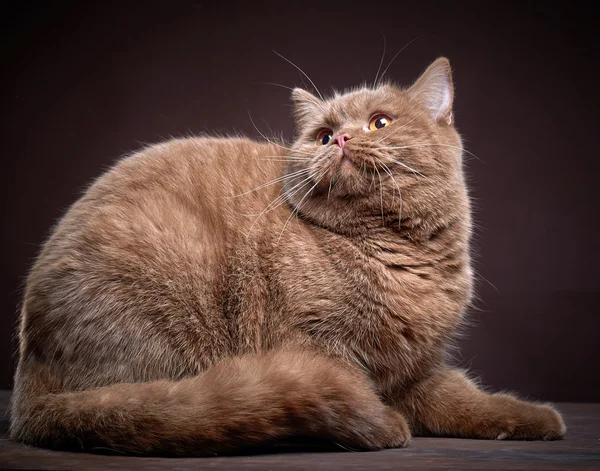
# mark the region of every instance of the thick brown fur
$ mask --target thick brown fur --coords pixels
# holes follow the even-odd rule
[[[453,88],[448,60],[438,58],[412,87],[404,90],[389,84],[355,90],[323,101],[300,89],[293,91],[299,136],[290,148],[278,142],[259,143],[245,139],[181,139],[155,145],[125,159],[97,180],[56,226],[29,274],[21,315],[20,354],[12,406],[11,437],[24,443],[49,447],[90,449],[106,447],[124,452],[187,455],[221,453],[294,435],[320,437],[363,450],[407,445],[412,434],[501,439],[558,439],[566,432],[560,416],[549,406],[523,402],[509,395],[484,393],[461,372],[446,364],[446,353],[473,295],[469,249],[471,226],[469,201],[463,175],[462,145],[452,117]],[[332,137],[348,134],[344,150],[333,141],[321,146],[316,138],[323,129],[331,130]],[[387,117],[387,126],[371,130],[368,122],[381,113]]]

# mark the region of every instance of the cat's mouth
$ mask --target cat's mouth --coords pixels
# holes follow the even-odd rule
[[[376,172],[376,169],[371,160],[360,156],[356,153],[345,148],[340,154],[339,159],[336,166],[341,173],[347,172],[351,173],[357,171],[363,174],[368,174]]]
[[[323,158],[320,163],[320,176],[315,179],[315,191],[320,193],[344,195],[345,196],[354,195],[364,192],[363,183],[372,184],[372,182],[383,170],[379,172],[374,158],[364,151],[364,149],[349,149],[347,145],[344,149],[338,149]]]

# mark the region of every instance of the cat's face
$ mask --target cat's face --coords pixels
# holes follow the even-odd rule
[[[322,101],[304,90],[297,89],[293,92],[299,135],[294,145],[287,171],[290,176],[284,184],[288,199],[301,214],[323,225],[343,229],[348,225],[369,220],[375,223],[376,218],[385,224],[399,224],[399,219],[409,223],[436,225],[436,217],[445,219],[449,212],[464,211],[466,198],[462,170],[462,149],[460,139],[453,126],[452,111],[453,91],[449,65],[446,59],[437,59],[411,88],[403,90],[390,85],[357,90]]]

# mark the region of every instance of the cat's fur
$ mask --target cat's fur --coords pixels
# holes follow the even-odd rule
[[[452,120],[453,89],[448,60],[438,58],[411,88],[403,90],[390,85],[359,89],[324,101],[299,88],[293,92],[299,136],[290,150],[278,144],[240,139],[179,139],[151,147],[121,161],[91,186],[56,227],[29,274],[22,310],[19,360],[12,407],[11,437],[24,443],[52,447],[107,447],[126,452],[206,455],[295,435],[322,437],[355,448],[372,449],[405,446],[413,433],[477,438],[558,439],[566,432],[560,416],[550,406],[522,402],[509,395],[484,393],[465,374],[447,365],[444,355],[471,300],[472,284],[469,250],[471,227],[469,203],[462,170],[462,144]],[[316,146],[316,135],[323,126],[348,135],[346,160],[338,143]],[[367,122],[378,112],[395,119],[389,126],[370,132]]]

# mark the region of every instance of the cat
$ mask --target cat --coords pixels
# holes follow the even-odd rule
[[[268,140],[259,143],[245,138],[185,138],[158,144],[123,159],[91,185],[52,231],[28,276],[21,312],[19,359],[12,402],[11,439],[42,447],[92,450],[101,446],[122,452],[164,455],[214,455],[293,436],[314,437],[362,451],[407,446],[413,434],[488,439],[561,439],[566,429],[560,415],[549,405],[524,402],[511,395],[485,393],[465,372],[452,367],[447,354],[472,298],[473,275],[470,260],[471,213],[463,171],[462,143],[453,121],[453,84],[448,59],[438,58],[409,89],[384,82],[324,98],[298,88],[292,92],[298,139],[290,146]]]

